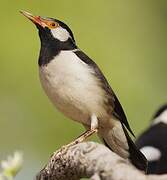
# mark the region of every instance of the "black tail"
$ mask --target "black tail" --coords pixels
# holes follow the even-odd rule
[[[126,129],[122,123],[122,127],[123,129],[128,142],[129,150],[129,155],[130,153],[129,159],[131,160],[132,164],[136,166],[137,168],[146,172],[147,174],[147,164],[148,164],[147,160],[144,155],[139,151],[141,150],[138,150],[136,146],[130,137]]]

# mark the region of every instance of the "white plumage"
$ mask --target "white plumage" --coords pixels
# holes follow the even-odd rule
[[[157,161],[161,158],[161,154],[160,150],[152,146],[145,146],[141,148],[140,151],[144,154],[148,161]]]
[[[49,98],[57,108],[67,116],[76,121],[80,122],[86,127],[90,129],[92,125],[91,118],[96,116],[98,119],[99,136],[104,137],[108,144],[112,145],[112,149],[123,157],[128,158],[128,146],[127,141],[119,121],[108,115],[105,107],[104,100],[106,96],[106,93],[101,86],[98,78],[94,74],[94,70],[89,66],[78,58],[73,51],[62,51],[51,61],[46,65],[40,67],[39,71],[41,83],[45,91]],[[96,122],[93,122],[95,125],[96,127]]]
[[[58,27],[55,29],[51,29],[51,32],[53,36],[61,41],[65,41],[69,38],[71,37],[67,30],[59,26],[60,27]]]
[[[40,77],[42,85],[46,93],[55,106],[66,115],[74,120],[84,123],[82,124],[90,125],[90,118],[93,113],[98,117],[105,116],[107,115],[103,105],[105,94],[104,90],[98,85],[99,81],[94,75],[93,69],[86,64],[77,57],[74,52],[70,51],[61,51],[49,64],[40,67]]]

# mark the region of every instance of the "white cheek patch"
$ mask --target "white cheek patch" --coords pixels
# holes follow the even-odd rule
[[[153,121],[153,125],[157,124],[161,122],[165,124],[167,124],[167,110],[164,111],[164,112],[159,115],[161,116],[159,116]]]
[[[144,146],[146,147],[142,147],[140,150],[145,156],[148,161],[156,161],[160,159],[161,158],[161,154],[160,150],[152,146]]]
[[[61,27],[58,27],[54,29],[51,29],[51,32],[53,36],[57,39],[61,41],[64,41],[69,40],[67,39],[71,37],[68,31],[65,29]]]

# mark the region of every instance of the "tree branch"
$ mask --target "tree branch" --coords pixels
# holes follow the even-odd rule
[[[92,180],[133,180],[167,180],[167,175],[146,175],[142,172],[136,169],[129,161],[122,158],[110,150],[104,145],[93,142],[83,142],[85,143],[80,143],[74,146],[72,146],[67,149],[63,148],[55,152],[51,157],[48,164],[45,167],[37,176],[36,180],[78,180],[83,177],[88,178]]]

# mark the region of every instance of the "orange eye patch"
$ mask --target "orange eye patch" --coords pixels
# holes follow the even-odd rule
[[[56,28],[60,25],[58,23],[53,21],[49,21],[45,20],[44,23],[49,27],[47,28],[54,29],[52,28]]]

